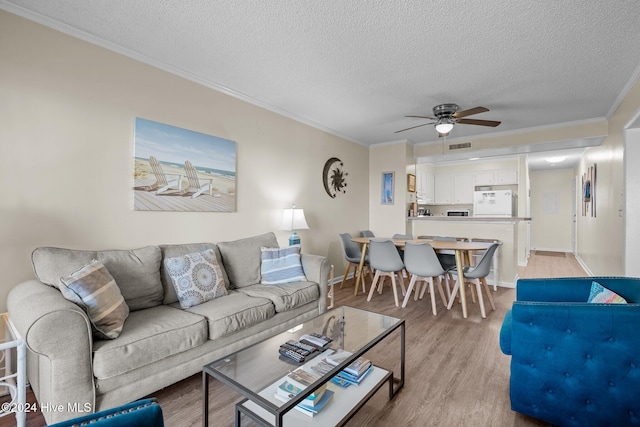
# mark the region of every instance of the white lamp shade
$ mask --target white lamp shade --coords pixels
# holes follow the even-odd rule
[[[289,230],[309,229],[308,225],[305,218],[303,209],[299,208],[292,208],[290,209],[284,209],[282,219],[280,226],[281,230]]]
[[[444,134],[448,133],[453,129],[454,125],[450,123],[445,123],[447,122],[443,123],[439,123],[435,125],[435,128],[439,133]]]

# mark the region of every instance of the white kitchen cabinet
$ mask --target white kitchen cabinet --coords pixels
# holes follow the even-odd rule
[[[473,193],[474,189],[473,176],[472,174],[458,174],[454,175],[450,174],[445,174],[441,175],[435,175],[435,204],[473,204]]]
[[[473,191],[474,193],[473,174],[458,174],[454,176],[454,193],[453,195],[455,204],[473,204]]]
[[[479,186],[494,185],[496,176],[495,171],[491,170],[492,171],[482,171],[474,173],[474,185]]]
[[[518,184],[518,175],[516,169],[502,169],[500,170],[495,170],[479,171],[474,174],[474,185],[477,186],[506,185],[511,185]]]
[[[496,170],[496,185],[507,185],[518,184],[518,174],[516,169],[505,169],[501,170]]]
[[[443,174],[436,175],[434,180],[435,184],[434,192],[435,198],[435,204],[453,204],[453,192],[454,184],[453,175]]]
[[[434,174],[421,170],[416,170],[416,194],[419,204],[433,204],[435,200],[434,193]]]
[[[428,172],[424,172],[424,178],[425,180],[423,190],[423,194],[424,203],[432,204],[435,200],[435,184],[434,175]]]

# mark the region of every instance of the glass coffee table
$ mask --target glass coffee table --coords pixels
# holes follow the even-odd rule
[[[209,392],[209,379],[213,377],[231,387],[244,397],[235,407],[235,424],[240,427],[243,414],[259,424],[278,427],[308,424],[327,426],[343,425],[387,382],[390,400],[403,387],[405,366],[405,324],[404,320],[349,307],[338,307],[293,328],[220,359],[203,367],[203,426],[208,426]],[[343,388],[329,381],[337,374],[359,357],[380,343],[399,328],[400,332],[399,359],[399,377],[395,377],[393,372],[374,365],[369,375],[359,384]],[[306,370],[320,361],[334,350],[345,350],[353,354],[288,401],[284,402],[275,397],[276,389],[285,379],[288,373],[303,365]],[[279,355],[279,346],[290,340],[298,340],[303,334],[319,333],[330,337],[334,340],[317,356],[299,365]],[[296,405],[325,384],[335,394],[321,411],[311,417],[297,410]]]

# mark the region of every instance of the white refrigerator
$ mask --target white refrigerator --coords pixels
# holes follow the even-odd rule
[[[509,217],[513,216],[513,194],[512,190],[497,190],[495,191],[475,191],[474,194],[473,215],[477,217]]]

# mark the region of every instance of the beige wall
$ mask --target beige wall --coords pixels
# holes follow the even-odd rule
[[[403,142],[384,144],[371,147],[369,157],[369,178],[370,182],[369,189],[370,206],[369,210],[370,216],[370,229],[378,236],[388,237],[394,234],[406,234],[407,226],[406,218],[407,214],[407,203],[409,199],[407,191],[407,165],[414,164],[413,160],[408,160],[407,144]],[[395,199],[392,205],[381,205],[382,172],[394,172],[395,180]]]
[[[638,81],[609,120],[608,135],[601,146],[588,149],[577,170],[577,174],[581,175],[593,164],[597,164],[596,195],[596,217],[578,215],[577,255],[594,275],[624,275],[624,230],[623,219],[625,195],[624,190],[624,155],[623,134],[624,128],[640,109],[640,81]],[[638,198],[638,189],[630,185],[627,197]],[[633,163],[628,167],[637,167]]]
[[[531,207],[531,249],[567,252],[572,252],[573,216],[574,193],[573,189],[574,173],[573,169],[560,169],[548,171],[534,171],[530,173]]]
[[[338,270],[343,267],[343,254],[337,236],[339,232],[358,232],[369,227],[369,152],[366,148],[133,60],[7,13],[0,10],[0,183],[0,269],[3,279],[0,285],[0,311],[5,311],[7,291],[20,281],[33,277],[30,255],[35,247],[47,245],[82,249],[133,248],[151,244],[230,240],[274,230],[281,244],[286,245],[289,232],[277,230],[282,209],[293,203],[304,209],[311,230],[300,230],[304,252],[328,255]],[[237,213],[206,213],[134,212],[132,208],[133,128],[135,117],[141,117],[233,140],[237,143]],[[332,200],[324,191],[322,177],[324,162],[333,156],[341,158],[348,174],[347,194]]]

